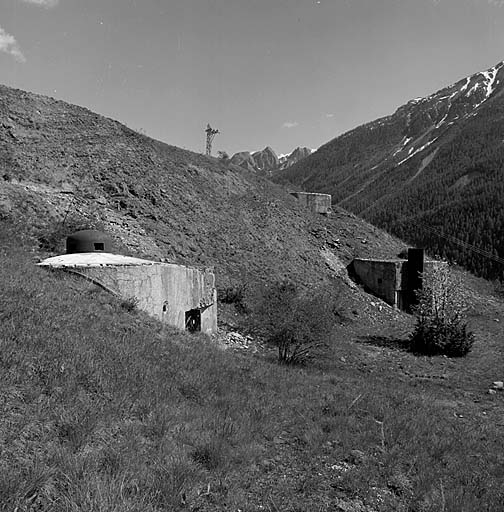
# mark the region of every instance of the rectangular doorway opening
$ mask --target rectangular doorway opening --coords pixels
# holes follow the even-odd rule
[[[193,309],[185,312],[185,329],[190,332],[197,332],[201,331],[201,311],[198,309]]]
[[[95,241],[94,246],[94,250],[97,251],[104,251],[104,243],[96,243]]]

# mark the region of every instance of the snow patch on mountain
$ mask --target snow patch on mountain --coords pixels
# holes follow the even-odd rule
[[[471,77],[467,77],[466,79],[466,83],[464,85],[460,90],[460,92],[464,92],[468,87],[470,83]]]
[[[485,90],[484,91],[484,96],[482,100],[474,106],[474,110],[482,104],[491,96],[494,91],[495,81],[496,83],[497,74],[504,64],[504,62],[500,62],[495,66],[485,71],[480,72],[472,76],[467,79],[468,80],[482,76],[484,80],[478,80],[477,78],[471,89],[466,93],[466,97],[469,97],[481,89]],[[466,87],[460,90],[464,91],[468,88]]]
[[[408,144],[412,139],[412,137],[404,137],[404,139],[401,143],[400,147],[394,152],[392,156],[395,156],[402,151],[403,151]]]
[[[425,144],[419,148],[413,151],[411,151],[415,148],[411,148],[410,151],[411,153],[405,158],[399,162],[398,161],[397,165],[401,165],[402,164],[411,158],[425,149],[438,139],[436,137]]]

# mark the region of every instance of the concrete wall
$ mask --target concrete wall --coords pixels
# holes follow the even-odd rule
[[[290,194],[299,199],[299,201],[313,212],[328,215],[331,211],[331,207],[332,199],[331,195],[327,194],[312,193],[302,192],[294,192]]]
[[[375,295],[381,298],[390,305],[402,309],[409,307],[406,303],[408,295],[408,264],[407,260],[385,260],[363,259],[355,259],[353,262],[353,269],[355,274],[361,283]],[[444,262],[432,261],[424,261],[424,272],[435,266],[444,265]]]
[[[396,305],[398,301],[397,292],[400,288],[402,280],[402,269],[404,262],[400,260],[381,260],[355,259],[353,262],[353,267],[356,275],[362,284],[377,296],[381,298],[390,305]]]
[[[112,292],[126,299],[136,297],[138,301],[138,307],[152,316],[170,325],[183,329],[185,328],[185,313],[190,310],[199,309],[201,313],[201,331],[209,335],[217,330],[217,301],[214,275],[212,272],[168,263],[154,263],[149,265],[120,265],[97,267],[88,267],[66,268],[65,270],[79,274],[103,286]]]

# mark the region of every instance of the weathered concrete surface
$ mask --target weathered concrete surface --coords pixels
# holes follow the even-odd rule
[[[53,268],[80,267],[91,267],[93,266],[100,267],[112,265],[131,266],[146,265],[156,265],[161,263],[134,257],[102,252],[88,252],[86,253],[79,253],[65,254],[48,258],[41,262],[38,266],[47,266]]]
[[[44,261],[41,265],[65,270],[89,279],[113,293],[126,299],[137,298],[138,308],[161,321],[181,329],[185,328],[186,312],[197,309],[201,314],[201,331],[210,334],[217,331],[217,303],[214,273],[209,270],[204,270],[173,264],[156,262],[117,255],[104,254],[103,262],[99,263],[99,254],[82,253],[55,257]]]
[[[375,295],[383,299],[386,303],[399,309],[406,309],[408,305],[406,303],[408,290],[408,264],[407,260],[397,259],[392,260],[364,259],[353,259],[353,270],[359,281]],[[437,261],[424,261],[424,272],[435,266],[445,264]]]
[[[301,192],[294,192],[290,194],[299,199],[299,201],[313,212],[326,215],[330,213],[331,211],[332,196],[328,194],[315,193]]]
[[[398,293],[401,289],[403,266],[404,262],[400,260],[381,260],[355,259],[353,262],[353,269],[360,282],[374,294],[381,298],[390,305],[396,306],[398,303]],[[406,277],[404,281],[406,284]]]

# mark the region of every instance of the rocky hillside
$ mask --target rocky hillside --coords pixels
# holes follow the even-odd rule
[[[414,99],[402,106],[393,114],[359,127],[331,141],[300,163],[276,175],[276,180],[293,184],[306,190],[331,193],[335,202],[412,243],[425,245],[433,252],[458,261],[477,274],[492,278],[501,276],[504,268],[498,260],[504,257],[504,143],[504,62],[492,68],[465,78],[427,97]]]
[[[0,86],[0,215],[34,237],[43,249],[63,250],[62,244],[52,247],[65,233],[84,226],[103,228],[111,233],[118,244],[132,253],[185,264],[215,266],[219,288],[288,277],[305,286],[330,282],[353,295],[361,293],[343,284],[344,267],[355,256],[397,254],[404,245],[345,211],[337,209],[331,219],[326,219],[307,211],[282,188],[237,166],[161,143],[83,108],[45,97]]]
[[[235,153],[231,158],[231,163],[239,166],[247,170],[256,172],[263,174],[270,175],[276,171],[290,167],[312,153],[311,149],[304,147],[298,147],[289,154],[278,156],[272,148],[268,146],[262,150],[251,153],[247,151]]]

